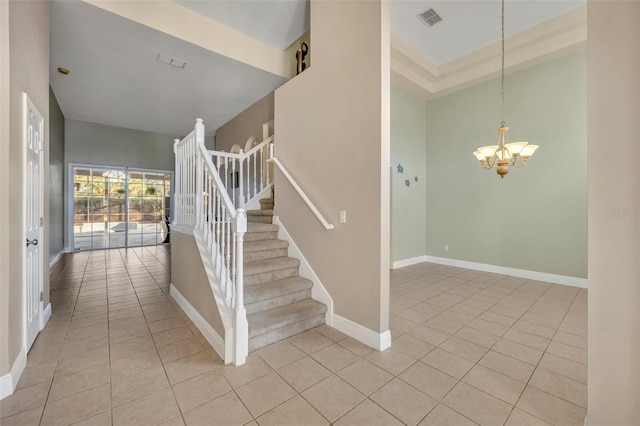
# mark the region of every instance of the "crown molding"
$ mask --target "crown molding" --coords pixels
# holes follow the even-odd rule
[[[501,45],[500,41],[454,60],[438,66],[430,62],[405,43],[393,36],[391,42],[391,73],[392,83],[404,90],[426,99],[442,96],[496,77],[500,75],[501,59]],[[587,40],[587,10],[585,5],[504,39],[505,41],[505,73],[514,72],[585,48]]]

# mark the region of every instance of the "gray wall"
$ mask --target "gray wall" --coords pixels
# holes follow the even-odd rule
[[[587,277],[587,52],[581,51],[507,76],[505,115],[511,141],[525,140],[541,146],[523,169],[513,168],[503,180],[493,171],[484,171],[472,153],[478,146],[495,144],[500,117],[500,80],[494,80],[427,102],[426,126],[427,132],[426,165],[426,251],[429,255],[582,278]],[[442,248],[449,244],[448,253]]]
[[[65,163],[64,159],[65,149],[65,120],[54,93],[50,87],[49,92],[50,124],[49,129],[50,142],[49,147],[49,225],[50,229],[49,236],[49,261],[51,262],[58,254],[64,250],[64,240],[66,223],[64,219],[64,181]]]
[[[173,143],[176,138],[182,138],[175,136],[110,126],[74,120],[65,119],[65,153],[64,157],[65,165],[64,169],[65,181],[64,187],[65,209],[64,217],[68,219],[69,211],[68,195],[69,164],[82,164],[117,167],[128,167],[172,171],[174,167]],[[65,232],[65,247],[69,245],[68,236]]]
[[[180,232],[172,232],[171,237],[171,284],[179,291],[218,334],[221,338],[225,338],[225,331],[214,295],[194,237]]]
[[[174,170],[173,144],[175,139],[182,137],[110,126],[99,124],[67,119],[65,123],[65,164],[76,163],[164,170]]]
[[[44,1],[12,1],[3,3],[0,23],[2,28],[2,79],[2,123],[5,133],[8,116],[9,139],[2,139],[1,161],[4,167],[0,167],[2,187],[0,202],[0,231],[3,236],[0,240],[0,346],[0,377],[8,372],[24,345],[23,336],[23,291],[24,217],[23,200],[24,174],[23,111],[22,93],[26,92],[43,116],[45,125],[44,152],[44,176],[48,176],[49,136],[49,3]],[[42,266],[45,306],[49,303],[48,247],[49,220],[45,220],[43,233],[44,243],[42,248],[44,260]],[[7,28],[9,37],[10,70],[6,68],[5,56]],[[44,202],[44,217],[48,219],[48,203]],[[44,199],[48,200],[48,182],[45,182]],[[7,70],[9,72],[8,96],[6,92]],[[8,27],[5,14],[8,10]],[[8,112],[5,103],[8,97]]]
[[[408,259],[424,255],[426,251],[426,224],[425,220],[426,208],[426,102],[393,86],[391,92],[391,166],[392,216],[391,248],[393,261]],[[398,164],[402,164],[402,174],[398,170]],[[409,187],[404,183],[409,179]]]
[[[640,157],[640,27],[640,2],[618,1],[604,2],[588,1],[589,129],[589,217],[588,374],[588,425],[640,425],[640,310],[637,305],[640,298],[640,171],[638,164]]]
[[[229,152],[232,146],[237,143],[244,149],[247,141],[251,136],[255,136],[259,141],[262,141],[262,125],[267,122],[273,120],[274,116],[274,93],[272,92],[258,101],[216,130],[215,137],[215,149]]]

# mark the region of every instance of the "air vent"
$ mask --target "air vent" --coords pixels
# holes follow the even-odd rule
[[[419,18],[429,27],[431,27],[441,21],[442,21],[442,18],[435,12],[433,8],[430,9],[418,15]]]
[[[183,69],[186,65],[187,64],[184,60],[170,56],[166,54],[160,53],[159,52],[156,59],[160,62],[179,68]]]

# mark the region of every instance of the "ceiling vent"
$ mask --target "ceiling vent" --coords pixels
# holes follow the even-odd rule
[[[435,12],[433,8],[432,8],[428,10],[418,15],[418,16],[428,27],[432,27],[433,26],[439,22],[443,19]]]
[[[170,56],[159,52],[156,59],[160,62],[176,67],[181,69],[185,68],[187,62],[181,59]]]

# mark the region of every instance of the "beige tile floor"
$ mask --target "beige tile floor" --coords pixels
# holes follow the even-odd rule
[[[51,298],[54,314],[28,354],[28,364],[13,395],[0,402],[1,425],[183,425],[435,425],[582,425],[586,410],[586,306],[586,290],[425,263],[391,272],[391,325],[394,347],[381,353],[373,350],[325,325],[250,355],[247,364],[239,368],[225,365],[168,295],[170,256],[166,246],[137,249],[103,251],[65,256],[51,273]]]

